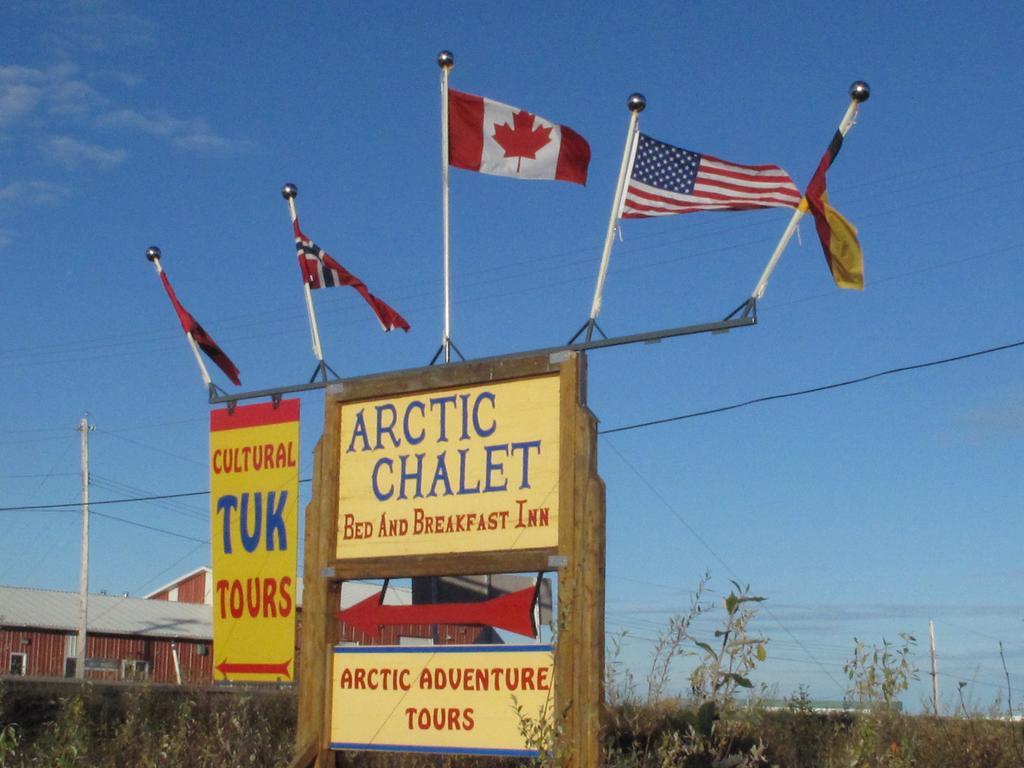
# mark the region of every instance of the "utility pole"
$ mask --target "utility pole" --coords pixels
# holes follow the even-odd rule
[[[933,620],[929,619],[929,630],[930,650],[931,668],[932,688],[933,708],[935,716],[939,717],[939,687],[937,675],[936,646],[934,624]]]
[[[88,423],[88,414],[81,419],[77,429],[81,434],[81,471],[82,493],[82,525],[80,575],[80,593],[79,624],[76,647],[75,677],[81,680],[85,680],[86,644],[87,640],[88,598],[89,529],[89,472],[88,433],[96,428]]]

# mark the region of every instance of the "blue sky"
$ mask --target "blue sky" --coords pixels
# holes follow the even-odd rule
[[[787,251],[762,301],[757,327],[590,354],[590,405],[607,429],[826,384],[1020,341],[1022,118],[1022,7],[1011,3],[956,4],[520,3],[137,4],[95,0],[18,4],[0,12],[0,255],[5,332],[0,342],[0,508],[63,503],[79,499],[77,420],[90,413],[93,500],[195,492],[207,489],[208,404],[190,353],[144,253],[154,243],[180,297],[239,365],[245,390],[304,382],[313,368],[282,183],[295,182],[303,229],[413,323],[412,333],[383,335],[355,293],[316,296],[326,357],[344,377],[425,365],[440,344],[442,307],[438,50],[455,52],[451,86],[525,108],[572,127],[591,142],[588,186],[511,180],[452,170],[453,340],[471,358],[562,344],[587,317],[628,117],[624,100],[635,90],[648,97],[640,129],[665,141],[742,163],[778,163],[805,185],[842,115],[852,80],[868,80],[873,92],[828,178],[831,201],[860,230],[868,283],[863,294],[834,289],[809,221]],[[608,487],[608,631],[625,635],[625,658],[642,675],[655,637],[708,569],[719,593],[735,578],[769,598],[756,625],[770,639],[768,660],[755,676],[786,696],[803,683],[821,698],[841,698],[854,636],[873,642],[908,631],[925,643],[928,617],[936,621],[944,698],[952,704],[959,680],[982,707],[1005,691],[998,641],[1017,687],[1024,687],[1022,450],[1024,350],[1017,348],[843,388],[601,437],[600,468]],[[747,297],[788,219],[784,210],[626,221],[613,255],[600,323],[610,336],[720,319]],[[97,516],[93,520],[91,587],[141,594],[209,560],[206,498],[200,496],[95,508],[176,536]],[[4,511],[0,583],[77,590],[78,511]],[[320,429],[322,399],[303,396],[303,453],[308,457]]]

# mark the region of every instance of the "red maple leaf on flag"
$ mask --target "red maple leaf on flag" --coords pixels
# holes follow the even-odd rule
[[[508,122],[494,125],[495,131],[493,135],[494,140],[505,150],[504,157],[518,157],[517,172],[520,168],[522,158],[535,159],[537,151],[551,142],[551,127],[541,127],[533,128],[535,115],[525,110],[520,110],[513,115],[514,127],[509,127]]]

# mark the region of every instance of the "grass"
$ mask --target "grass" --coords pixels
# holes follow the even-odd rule
[[[611,657],[607,660],[604,747],[606,768],[753,768],[758,765],[785,768],[1024,768],[1024,723],[999,716],[1013,707],[972,714],[962,698],[960,717],[905,715],[894,704],[918,673],[912,661],[913,636],[901,635],[901,642],[870,645],[856,639],[850,661],[843,667],[849,681],[848,699],[859,706],[854,710],[825,714],[812,711],[806,691],[799,691],[782,709],[763,704],[764,688],[755,684],[757,667],[769,658],[768,639],[752,628],[764,598],[750,593],[749,586],[736,583],[724,599],[718,628],[705,641],[691,634],[695,620],[717,609],[705,597],[710,576],[704,575],[686,612],[671,618],[653,648],[645,690],[641,694],[630,671],[618,661],[619,639],[610,638]],[[295,730],[295,697],[293,691],[18,681],[0,679],[0,768],[104,768],[174,766],[213,768],[241,766],[282,768],[290,763]],[[539,760],[523,760],[360,752],[338,753],[338,764],[358,768],[466,768],[533,765],[543,768],[556,762],[559,753],[543,752]],[[667,694],[674,661],[684,656],[692,661],[687,701]],[[539,743],[549,741],[555,730],[523,730]]]
[[[294,698],[290,692],[223,691],[198,688],[178,688],[159,686],[117,686],[20,683],[0,690],[0,766],[15,768],[121,767],[192,766],[199,768],[218,768],[222,766],[285,766],[291,755],[295,721]]]
[[[884,708],[854,713],[816,714],[798,706],[783,710],[741,706],[721,709],[709,702],[696,709],[671,698],[656,702],[621,702],[608,709],[605,741],[606,765],[610,768],[694,768],[706,766],[783,766],[787,768],[1011,768],[1024,766],[1018,750],[1024,739],[1021,724],[979,715],[940,718],[908,715]],[[21,684],[0,688],[0,766],[8,768],[88,766],[94,768],[177,766],[208,768],[243,766],[288,766],[294,734],[294,695],[287,691],[259,692],[141,686],[65,686]],[[345,753],[338,764],[371,768],[463,767],[521,765],[525,762],[440,756]]]

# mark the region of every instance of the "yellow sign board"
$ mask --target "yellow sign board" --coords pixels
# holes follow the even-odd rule
[[[337,559],[542,548],[558,546],[560,440],[560,381],[557,373],[510,381],[458,387],[400,396],[343,403],[340,409],[340,466]]]
[[[339,646],[334,648],[330,742],[332,749],[341,749],[537,757],[541,745],[529,743],[523,732],[541,734],[549,731],[553,685],[553,658],[551,645],[484,645],[476,646]]]
[[[213,579],[214,681],[282,682],[294,679],[298,490],[299,428],[299,400],[283,400],[276,404],[256,404],[211,412],[211,530]]]

